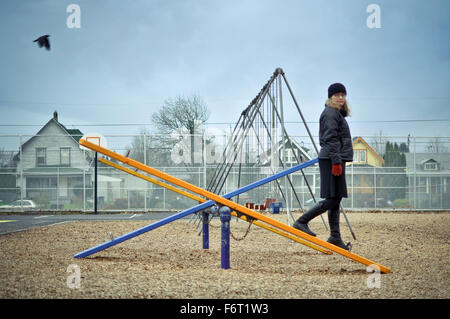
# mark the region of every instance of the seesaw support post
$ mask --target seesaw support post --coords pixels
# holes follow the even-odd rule
[[[220,219],[222,223],[221,230],[221,269],[230,269],[230,228],[231,212],[230,208],[224,206],[219,209]]]
[[[203,234],[203,249],[209,249],[209,214],[205,209],[202,213],[203,226],[202,230]]]

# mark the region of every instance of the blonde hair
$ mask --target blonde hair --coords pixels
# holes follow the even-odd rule
[[[333,102],[331,98],[328,98],[324,104],[330,107],[334,108],[338,110],[340,110],[340,106],[334,103]],[[347,113],[347,116],[351,116],[350,108],[347,99],[343,106]]]

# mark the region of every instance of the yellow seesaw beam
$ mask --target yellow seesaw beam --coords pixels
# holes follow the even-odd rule
[[[80,139],[79,144],[100,153],[155,176],[168,182],[188,190],[228,207],[232,210],[238,211],[248,216],[259,220],[279,229],[302,238],[317,245],[330,250],[355,261],[370,267],[382,273],[389,273],[390,269],[382,265],[332,244],[287,225],[273,219],[227,199],[177,178],[134,160],[82,139]]]
[[[137,172],[107,160],[103,158],[100,158],[99,161],[105,164],[137,177],[155,184],[164,187],[177,193],[199,202],[200,203],[206,202],[207,200],[185,191],[180,189]],[[252,223],[257,226],[261,227],[268,230],[302,244],[328,255],[332,254],[330,251],[318,246],[317,246],[302,239],[283,232],[258,221],[259,220],[250,220],[245,216],[240,216],[234,211],[232,211],[231,214],[245,221]]]

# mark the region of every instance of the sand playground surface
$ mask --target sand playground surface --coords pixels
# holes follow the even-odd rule
[[[335,253],[327,255],[254,225],[243,240],[231,240],[230,260],[231,268],[227,270],[221,269],[220,234],[220,222],[217,217],[211,221],[209,250],[202,249],[202,238],[194,224],[187,219],[176,221],[83,259],[74,258],[75,254],[109,240],[109,231],[117,237],[151,223],[139,221],[95,221],[71,222],[32,229],[0,236],[0,299],[42,298],[46,299],[63,298],[239,298],[301,299],[306,298],[357,298],[368,299],[377,298],[398,299],[435,298],[450,299],[450,212],[418,212],[412,213],[382,212],[378,213],[352,212],[347,214],[357,239],[354,241],[342,215],[341,230],[344,241],[353,241],[353,252],[390,268],[390,274],[369,273],[366,266]],[[231,231],[236,238],[243,237],[248,227],[248,223],[232,218]],[[309,223],[320,239],[328,239],[328,233],[319,217]],[[273,218],[286,223],[286,214],[269,215]]]

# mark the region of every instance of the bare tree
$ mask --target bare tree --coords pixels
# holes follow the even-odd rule
[[[427,151],[431,153],[444,153],[448,152],[448,147],[446,147],[439,137],[434,137],[433,139],[429,140],[427,147]]]
[[[139,135],[134,136],[131,144],[128,148],[127,156],[136,160],[140,162],[154,166],[163,166],[167,165],[168,160],[170,157],[170,151],[166,144],[162,143],[160,139],[151,134],[146,128],[141,128]]]
[[[383,156],[385,152],[386,148],[386,144],[388,140],[387,138],[383,136],[382,130],[380,130],[379,133],[375,133],[370,143],[370,144],[375,151],[381,156]]]
[[[13,160],[14,156],[14,152],[10,151],[5,151],[3,146],[0,149],[0,167],[12,167],[10,166],[14,165]]]
[[[169,134],[181,128],[185,128],[190,134],[194,134],[196,120],[205,123],[209,117],[209,112],[206,105],[198,95],[194,95],[191,97],[187,97],[179,96],[174,99],[170,99],[166,100],[160,110],[156,112],[152,115],[152,121],[156,126],[159,132],[163,134]]]
[[[194,164],[194,135],[199,123],[203,124],[209,119],[209,112],[206,105],[198,95],[194,95],[190,97],[179,96],[174,99],[170,99],[166,100],[160,110],[152,114],[152,121],[155,125],[158,131],[158,133],[167,135],[167,137],[174,132],[184,130],[190,135],[190,147],[191,163]]]

